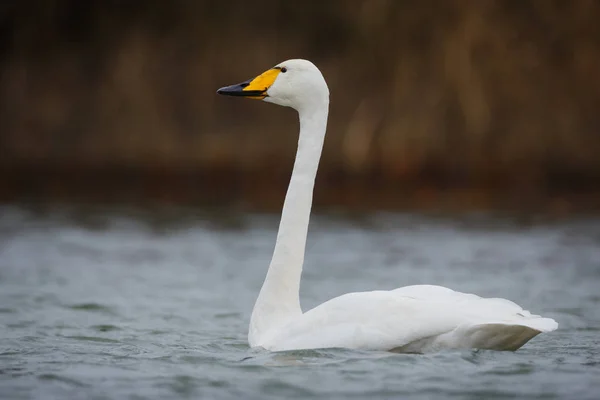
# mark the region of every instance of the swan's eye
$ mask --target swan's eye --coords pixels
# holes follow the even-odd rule
[[[287,68],[285,67],[283,67],[280,69],[282,73],[286,73],[287,72]]]

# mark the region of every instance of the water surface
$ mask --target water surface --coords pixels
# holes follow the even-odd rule
[[[597,398],[600,388],[600,220],[592,218],[524,223],[515,220],[471,216],[448,218],[403,214],[381,214],[357,217],[316,215],[311,226],[301,295],[304,309],[351,290],[385,289],[420,283],[438,284],[484,296],[509,298],[534,312],[557,319],[560,325],[557,332],[538,336],[517,352],[455,351],[424,355],[410,355],[337,349],[270,353],[248,349],[246,335],[250,312],[268,265],[277,227],[277,216],[209,213],[192,210],[79,209],[59,206],[41,211],[7,206],[0,208],[0,399],[154,398],[275,399],[286,398],[339,399],[356,398],[555,398],[576,399]]]

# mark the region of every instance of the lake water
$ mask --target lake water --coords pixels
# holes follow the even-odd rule
[[[222,399],[315,399],[544,398],[585,399],[600,398],[600,219],[582,217],[565,221],[523,221],[474,215],[453,218],[403,214],[377,214],[365,216],[316,215],[311,226],[301,294],[304,309],[346,292],[374,289],[389,289],[410,284],[431,283],[485,296],[508,298],[537,313],[557,319],[560,330],[536,337],[517,352],[451,351],[421,356],[335,349],[271,353],[248,349],[246,338],[249,316],[270,259],[279,218],[275,215],[214,213],[191,210],[88,209],[68,207],[39,209],[5,206],[0,208],[0,399],[138,399],[193,398]]]

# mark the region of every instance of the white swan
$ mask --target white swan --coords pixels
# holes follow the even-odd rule
[[[315,178],[325,136],[329,102],[329,90],[321,73],[315,65],[305,60],[296,59],[283,62],[255,78],[239,84],[218,89],[217,94],[248,97],[294,108],[299,113],[300,127],[298,149],[289,187],[286,195],[272,261],[252,313],[248,338],[250,346],[275,351],[316,348],[342,348],[410,352],[428,352],[442,349],[471,348],[502,350],[516,350],[539,333],[555,330],[558,325],[554,320],[534,315],[509,300],[495,298],[487,299],[434,285],[415,285],[387,291],[349,293],[328,301],[304,313],[300,308],[299,291]]]

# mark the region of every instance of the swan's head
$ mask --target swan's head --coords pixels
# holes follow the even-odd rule
[[[238,84],[221,88],[216,93],[224,95],[245,97],[262,100],[284,106],[291,107],[299,111],[313,105],[323,106],[329,102],[329,90],[321,72],[312,62],[300,59],[293,59],[281,63],[266,71],[257,77]]]

